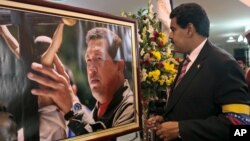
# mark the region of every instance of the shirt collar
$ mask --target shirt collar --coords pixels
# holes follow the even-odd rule
[[[207,38],[203,41],[201,41],[203,42],[199,44],[198,47],[195,48],[188,56],[192,63],[193,62],[194,62],[202,49],[204,46],[207,40]]]

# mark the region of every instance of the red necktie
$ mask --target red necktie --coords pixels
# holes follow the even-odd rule
[[[182,66],[181,72],[176,82],[175,87],[177,86],[184,76],[186,72],[187,67],[190,61],[191,61],[188,56],[185,58],[185,60]]]

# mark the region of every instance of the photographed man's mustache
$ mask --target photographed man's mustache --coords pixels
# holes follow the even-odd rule
[[[99,80],[99,77],[95,76],[91,77],[90,76],[90,81],[97,80]]]

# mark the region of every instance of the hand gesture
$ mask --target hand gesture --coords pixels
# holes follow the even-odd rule
[[[170,121],[168,122],[164,122],[158,125],[156,129],[156,135],[157,135],[162,139],[165,141],[167,141],[175,139],[179,137],[179,123],[175,121]]]
[[[69,112],[72,105],[73,97],[74,99],[74,94],[71,86],[69,82],[69,77],[65,71],[62,63],[58,57],[59,56],[55,56],[53,62],[55,66],[54,68],[52,67],[45,66],[41,64],[37,63],[32,63],[31,68],[42,75],[38,75],[31,72],[30,71],[27,75],[29,79],[34,81],[43,86],[35,89],[31,89],[31,93],[35,95],[44,97],[51,98],[56,105],[65,113]]]
[[[150,128],[156,130],[157,125],[158,125],[164,121],[163,117],[158,115],[151,117],[147,120],[147,125],[146,123],[147,128]]]

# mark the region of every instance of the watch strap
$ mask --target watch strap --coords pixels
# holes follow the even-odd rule
[[[74,117],[75,115],[73,111],[72,110],[70,111],[64,115],[64,119],[67,121]]]

